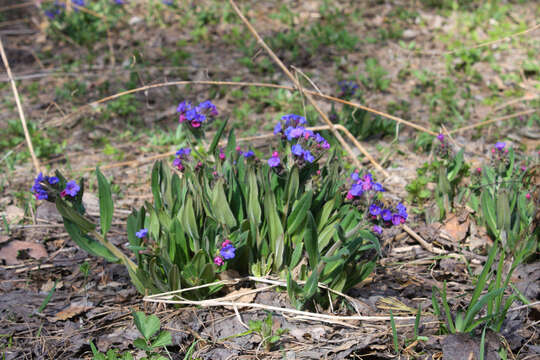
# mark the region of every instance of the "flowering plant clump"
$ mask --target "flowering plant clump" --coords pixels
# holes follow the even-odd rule
[[[84,215],[84,209],[66,204],[60,196],[66,227],[71,229],[70,234],[95,255],[108,255],[111,261],[120,261],[126,264],[133,283],[141,293],[155,293],[208,284],[216,281],[220,272],[233,270],[241,275],[265,276],[271,274],[287,280],[287,289],[291,302],[298,308],[310,306],[315,302],[328,305],[329,297],[321,292],[318,282],[336,291],[345,291],[366,278],[373,269],[381,248],[376,235],[385,227],[402,224],[408,217],[404,205],[382,208],[375,220],[368,210],[371,204],[378,206],[383,188],[370,174],[353,176],[349,182],[345,181],[343,162],[326,138],[308,129],[305,117],[289,113],[280,119],[273,130],[279,141],[260,159],[252,149],[243,149],[236,144],[234,132],[228,133],[228,143],[222,148],[218,146],[225,130],[226,120],[222,123],[207,150],[194,142],[179,149],[171,163],[156,162],[150,175],[154,201],[131,213],[127,221],[127,235],[132,256],[125,255],[105,240],[112,216],[112,203],[109,183],[98,170],[101,236]],[[209,119],[218,115],[212,102],[206,101],[196,106],[184,101],[179,106],[180,126],[189,131],[196,129],[202,136]],[[183,296],[199,299],[205,298],[222,288],[219,284],[187,291]],[[66,187],[67,197],[74,189],[63,182],[61,191]],[[361,195],[371,203],[360,207]],[[98,246],[104,247],[112,253],[96,252]],[[351,200],[345,193],[346,188],[354,195]]]
[[[66,5],[66,1],[56,1],[45,2],[41,5],[45,15],[49,21],[49,33],[54,36],[60,34],[67,35],[79,45],[90,47],[96,42],[106,36],[108,31],[113,27],[124,14],[124,5],[126,1],[116,0],[95,0],[91,1],[79,0],[71,0],[71,7],[72,11],[68,11]],[[95,13],[99,13],[102,17],[95,16]],[[81,8],[88,9],[88,11],[81,11]]]
[[[538,245],[538,229],[534,229],[531,225],[538,208],[539,204],[532,200],[531,193],[538,192],[538,186],[532,175],[539,164],[539,157],[527,157],[521,154],[517,154],[506,142],[498,142],[490,149],[491,157],[489,163],[477,169],[476,174],[472,179],[471,183],[464,191],[465,196],[468,200],[468,205],[475,211],[478,221],[486,226],[490,235],[496,240],[500,240],[507,252],[516,254],[523,251],[527,254],[534,252]]]
[[[32,186],[31,190],[37,200],[49,200],[54,201],[55,197],[59,196],[62,198],[68,197],[75,198],[80,190],[80,186],[73,180],[67,182],[62,177],[62,182],[58,176],[45,176],[40,172],[34,181],[34,185]]]

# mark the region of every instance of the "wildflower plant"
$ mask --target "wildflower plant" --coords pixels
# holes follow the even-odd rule
[[[68,12],[66,6],[66,1],[55,0],[42,4],[43,11],[49,22],[49,32],[52,36],[63,37],[62,35],[67,36],[80,45],[91,47],[94,43],[107,36],[108,28],[120,21],[125,12],[123,6],[126,1],[112,0],[71,0],[72,11]]]
[[[233,130],[229,133],[227,145],[222,148],[218,146],[227,122],[223,121],[208,149],[195,143],[180,149],[171,163],[155,162],[151,175],[153,200],[131,214],[127,221],[127,235],[132,257],[124,255],[107,241],[106,235],[112,219],[112,203],[109,184],[101,173],[97,170],[101,216],[101,235],[94,230],[96,226],[86,218],[80,201],[63,200],[56,204],[72,237],[88,252],[126,265],[134,284],[141,293],[158,293],[213,283],[222,271],[233,270],[242,275],[266,276],[271,275],[287,280],[287,289],[292,304],[299,308],[311,306],[315,302],[328,305],[328,297],[320,293],[319,283],[338,291],[345,291],[366,278],[372,271],[380,251],[378,236],[385,227],[398,226],[408,219],[404,205],[380,208],[380,216],[373,216],[374,206],[379,206],[383,187],[369,174],[357,174],[348,179],[343,173],[344,164],[326,139],[305,127],[306,118],[290,113],[279,120],[274,129],[278,141],[266,156],[258,157],[253,150],[238,147]],[[194,106],[187,101],[179,105],[180,125],[201,137],[208,120],[218,116],[215,108],[210,101]],[[219,284],[182,293],[186,298],[204,299],[222,288]],[[56,190],[61,192],[68,184],[61,178]]]

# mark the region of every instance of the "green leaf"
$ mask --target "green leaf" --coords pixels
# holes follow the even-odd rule
[[[482,192],[481,199],[482,213],[486,222],[488,227],[494,235],[498,238],[499,236],[499,232],[496,223],[495,206],[494,201],[487,189]]]
[[[469,332],[473,330],[478,324],[473,327],[472,326],[474,318],[483,307],[487,303],[500,294],[504,292],[504,289],[498,289],[487,293],[478,301],[474,303],[474,306],[470,307],[467,312],[464,320],[465,328],[465,332]]]
[[[290,269],[294,269],[300,262],[302,256],[303,248],[303,242],[299,242],[296,246],[291,257],[290,266],[289,264]]]
[[[313,191],[310,190],[303,195],[299,200],[294,203],[292,210],[287,220],[287,231],[289,234],[293,234],[297,232],[301,227],[304,223],[307,213],[311,206],[313,194]]]
[[[270,247],[271,252],[274,254],[274,269],[280,269],[283,262],[284,248],[284,234],[283,229],[276,207],[274,194],[269,191],[265,192],[264,204],[265,216],[269,227]]]
[[[160,209],[162,206],[162,201],[160,191],[160,176],[162,164],[161,161],[157,161],[154,165],[152,169],[151,180],[151,186],[154,199],[155,207],[156,209]]]
[[[171,345],[172,343],[172,337],[170,332],[168,331],[161,331],[155,340],[152,342],[151,347],[154,348]]]
[[[67,219],[77,225],[82,232],[85,233],[92,231],[97,227],[81,215],[74,209],[69,206],[58,196],[55,201],[57,210],[61,214],[64,219]]]
[[[64,217],[64,226],[66,230],[74,242],[83,250],[87,252],[92,255],[105,258],[108,262],[119,262],[120,260],[114,255],[103,245],[96,240],[92,238],[86,233],[82,233],[80,227]]]
[[[212,142],[208,151],[209,154],[213,154],[214,153],[216,149],[220,139],[228,122],[228,118],[224,120],[216,133],[213,138]]]
[[[323,228],[327,223],[330,216],[334,209],[335,200],[337,199],[333,198],[325,203],[320,214],[317,230],[320,233]]]
[[[236,220],[229,206],[225,193],[223,186],[223,180],[219,179],[214,185],[214,188],[212,192],[212,205],[218,221],[226,225],[231,228],[237,225]]]
[[[317,292],[318,288],[318,272],[314,269],[311,274],[308,278],[304,286],[303,293],[304,300],[308,300],[312,298]]]
[[[137,338],[133,343],[134,346],[142,350],[147,351],[147,352],[152,350],[147,344],[145,340],[142,338]]]
[[[147,341],[160,329],[160,321],[157,316],[152,314],[147,317],[143,312],[137,311],[132,313],[134,320],[136,326],[139,331]]]
[[[317,231],[314,219],[310,211],[307,211],[307,222],[304,234],[304,239],[306,250],[308,254],[309,263],[312,270],[316,268],[318,264],[320,255],[319,253],[318,244]]]
[[[183,208],[179,215],[182,215],[178,219],[193,241],[191,242],[194,246],[193,250],[194,252],[199,250],[198,239],[199,241],[199,235],[193,207],[193,199],[191,195],[187,195]]]

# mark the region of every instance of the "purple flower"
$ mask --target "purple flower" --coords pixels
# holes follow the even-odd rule
[[[192,103],[188,101],[184,101],[180,103],[179,104],[176,111],[180,113],[185,113],[192,108]]]
[[[373,190],[377,191],[378,192],[383,192],[385,191],[383,187],[380,183],[373,183]]]
[[[309,139],[309,138],[314,136],[314,132],[308,129],[305,129],[302,135],[306,140]]]
[[[385,221],[390,221],[392,217],[392,212],[390,210],[386,209],[383,209],[381,213],[381,218]]]
[[[304,160],[310,163],[312,163],[314,160],[314,156],[307,150],[305,150],[303,154]]]
[[[227,244],[227,245],[221,248],[220,250],[220,254],[225,260],[229,260],[234,258],[235,256],[235,247],[231,244]]]
[[[299,156],[303,155],[303,150],[300,144],[296,144],[291,147],[291,151],[293,155]]]
[[[339,87],[340,86],[342,94],[351,96],[355,94],[356,90],[358,89],[358,85],[354,82],[345,80],[343,81],[338,82]]]
[[[276,123],[276,124],[274,128],[274,134],[278,134],[278,133],[282,132],[282,126],[281,122],[280,122]]]
[[[444,140],[444,135],[441,133],[437,135],[437,139],[441,142],[445,141]]]
[[[399,204],[396,207],[396,208],[398,212],[398,216],[399,214],[402,219],[403,217],[402,224],[408,217],[408,215],[406,207],[401,203],[397,203]]]
[[[328,149],[330,148],[330,144],[325,140],[322,144],[322,148],[327,150]]]
[[[364,190],[363,190],[361,185],[359,184],[354,184],[351,188],[349,192],[351,195],[355,197],[360,196],[363,194]]]
[[[268,160],[268,165],[271,167],[276,167],[280,164],[280,160],[278,152],[273,152],[272,157],[271,156]]]
[[[70,195],[71,197],[75,197],[80,190],[80,186],[73,180],[67,182],[66,187],[61,193],[61,196],[64,197],[67,195]]]
[[[357,181],[360,179],[360,178],[357,171],[353,171],[355,172],[351,173],[351,176],[350,176],[352,180]]]
[[[59,182],[59,178],[54,176],[50,177],[48,177],[47,180],[49,183],[49,184],[53,185],[58,183]]]
[[[207,113],[211,116],[217,116],[218,114],[217,108],[216,107],[210,100],[206,100],[206,101],[200,103],[196,108],[199,113],[203,111]]]
[[[373,232],[377,233],[378,234],[382,234],[383,229],[379,226],[378,225],[374,225],[373,228]]]
[[[175,158],[173,161],[172,165],[178,169],[179,171],[183,171],[184,169],[183,163],[181,158]]]
[[[176,153],[176,155],[181,157],[181,158],[190,154],[191,153],[191,149],[189,148],[180,148]]]
[[[317,133],[316,135],[315,133],[315,140],[317,143],[326,142],[326,140],[321,135]]]
[[[400,225],[402,221],[401,222],[402,217],[398,214],[392,214],[391,220],[393,225],[396,226]]]
[[[287,134],[287,138],[289,141],[295,138],[298,138],[302,136],[304,132],[305,128],[303,127],[295,127],[297,128],[292,128],[288,135]]]
[[[244,157],[247,158],[254,157],[254,152],[251,150],[248,151],[244,153],[243,154]]]
[[[142,228],[144,229],[141,229],[135,234],[137,238],[141,239],[147,236],[148,234],[148,229],[146,228]]]
[[[381,208],[374,204],[372,204],[369,209],[371,215],[376,216],[380,214],[381,212]]]
[[[503,151],[506,145],[506,143],[504,142],[498,142],[495,144],[495,148],[500,151]]]
[[[285,115],[281,118],[284,122],[285,120],[285,125],[288,126],[292,123],[293,125],[294,126],[306,124],[306,119],[302,116],[301,116],[294,114],[287,114],[289,115]]]

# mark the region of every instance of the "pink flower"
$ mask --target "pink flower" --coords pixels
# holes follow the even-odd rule
[[[201,122],[194,120],[196,121],[192,121],[191,123],[191,126],[194,128],[199,128],[201,126]]]
[[[179,122],[182,123],[186,120],[186,118],[184,114],[181,114],[179,117]]]
[[[226,240],[222,242],[221,246],[222,248],[230,244],[232,244],[232,242],[228,239],[226,239]]]
[[[224,264],[224,263],[223,259],[219,256],[216,256],[214,259],[214,263],[218,266],[220,266]]]
[[[526,171],[527,169],[527,167],[525,166],[521,166],[521,171]]]
[[[348,192],[346,196],[346,199],[351,200],[355,197],[350,193],[352,192]]]
[[[482,172],[482,168],[478,167],[477,169],[476,167],[476,172],[481,173]]]
[[[529,193],[528,192],[525,196],[527,200],[530,200],[531,198],[531,194]]]

